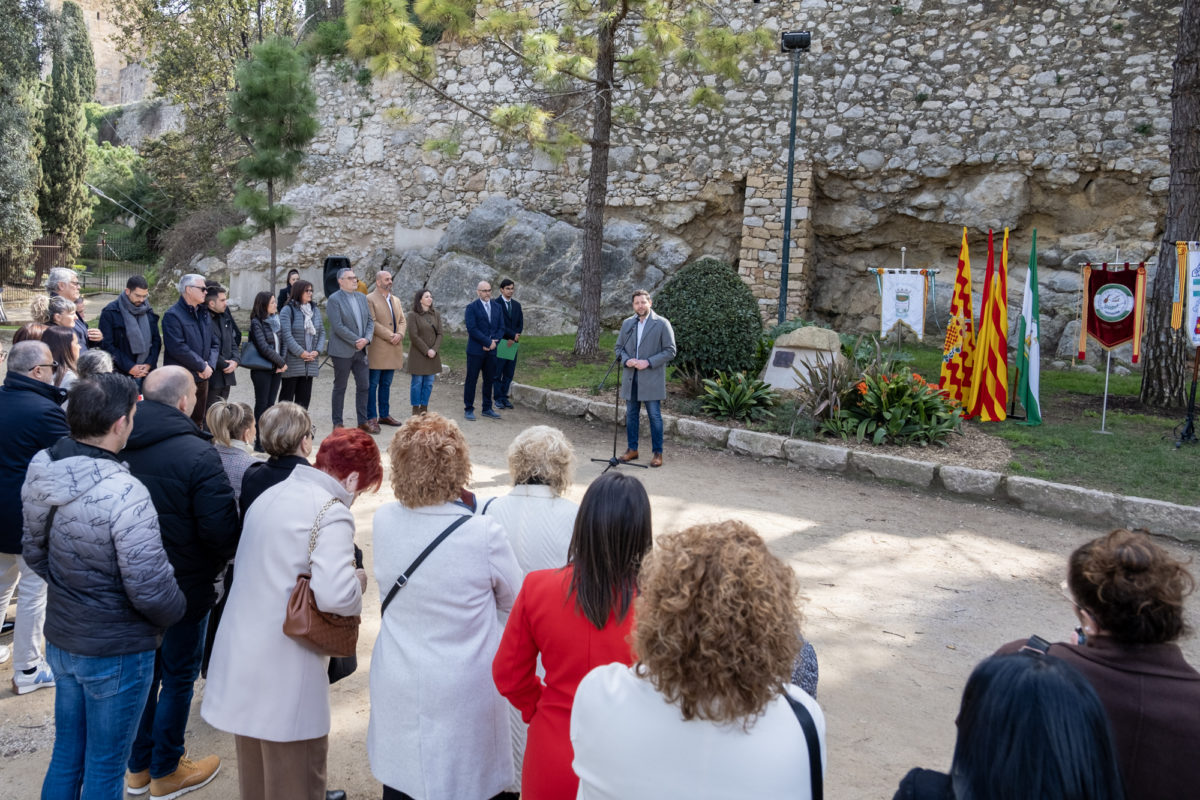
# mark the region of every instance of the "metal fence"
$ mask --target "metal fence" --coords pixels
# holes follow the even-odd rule
[[[81,286],[87,293],[103,292],[118,293],[124,288],[129,276],[146,274],[152,263],[152,256],[141,241],[131,237],[122,229],[110,235],[107,231],[91,232],[83,241],[74,265],[79,275]],[[0,324],[13,321],[15,309],[27,309],[33,298],[46,292],[46,281],[51,267],[68,266],[58,237],[46,236],[34,242],[32,255],[18,258],[7,252],[0,252]],[[16,318],[27,318],[28,314],[16,314]]]

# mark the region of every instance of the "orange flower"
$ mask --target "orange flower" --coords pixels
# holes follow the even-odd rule
[[[917,373],[912,373],[913,379],[919,383],[926,384],[926,381],[922,377],[922,376]]]
[[[868,387],[866,383],[860,381],[856,386],[856,387],[860,394],[866,394],[868,390]]]

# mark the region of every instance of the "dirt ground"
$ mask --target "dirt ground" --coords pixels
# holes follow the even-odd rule
[[[820,659],[819,700],[827,717],[829,765],[826,793],[835,800],[890,798],[900,778],[913,766],[946,769],[953,750],[955,717],[962,688],[972,667],[1001,644],[1036,632],[1054,641],[1065,637],[1075,624],[1070,607],[1057,590],[1071,549],[1101,532],[1009,509],[811,472],[668,442],[663,469],[634,471],[652,495],[655,533],[661,534],[700,521],[734,517],[752,524],[797,571],[806,597],[806,632]],[[612,425],[571,420],[522,409],[506,412],[503,421],[461,422],[461,386],[439,380],[430,407],[460,420],[472,446],[475,489],[482,497],[504,493],[508,484],[504,453],[512,437],[529,424],[560,426],[574,442],[580,462],[570,495],[576,502],[604,466],[587,460],[611,456]],[[367,674],[379,619],[377,586],[369,586],[357,674],[332,688],[333,723],[329,763],[330,787],[346,789],[353,800],[378,797],[381,789],[368,768],[365,745],[369,708]],[[19,698],[0,688],[0,796],[20,800],[37,798],[53,740],[53,690],[44,690]],[[232,736],[210,728],[198,714],[204,686],[199,682],[187,740],[193,755],[220,754],[223,774],[194,797],[237,798],[236,765]],[[371,560],[372,512],[391,499],[386,474],[383,492],[361,498],[354,507],[359,541]],[[328,409],[332,371],[324,369],[315,390],[313,412],[322,436],[331,428]],[[393,414],[407,414],[407,380],[399,376],[393,388]],[[1191,663],[1200,665],[1200,643],[1191,637],[1182,644]],[[1166,543],[1175,554],[1195,558],[1200,547]],[[233,399],[252,400],[249,379],[242,379]],[[1200,604],[1194,597],[1188,609],[1195,623]],[[11,666],[0,667],[0,680],[7,684]],[[403,709],[376,709],[377,713],[405,714]],[[390,430],[376,438],[385,449]]]

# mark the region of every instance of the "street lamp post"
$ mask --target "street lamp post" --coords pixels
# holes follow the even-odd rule
[[[788,151],[787,184],[786,188],[783,239],[778,310],[778,323],[785,323],[787,316],[787,297],[790,260],[794,175],[795,146],[798,105],[799,59],[800,53],[809,50],[811,43],[811,31],[788,31],[781,34],[781,52],[791,52],[793,69],[793,84]]]

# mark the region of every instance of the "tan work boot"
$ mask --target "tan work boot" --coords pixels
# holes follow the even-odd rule
[[[127,793],[131,795],[140,795],[144,794],[149,790],[151,781],[149,769],[145,769],[138,772],[127,771],[125,778],[125,784]]]
[[[216,776],[220,769],[220,757],[212,755],[196,761],[191,760],[186,755],[180,759],[176,771],[162,778],[155,778],[150,781],[150,800],[172,800],[207,784]]]

